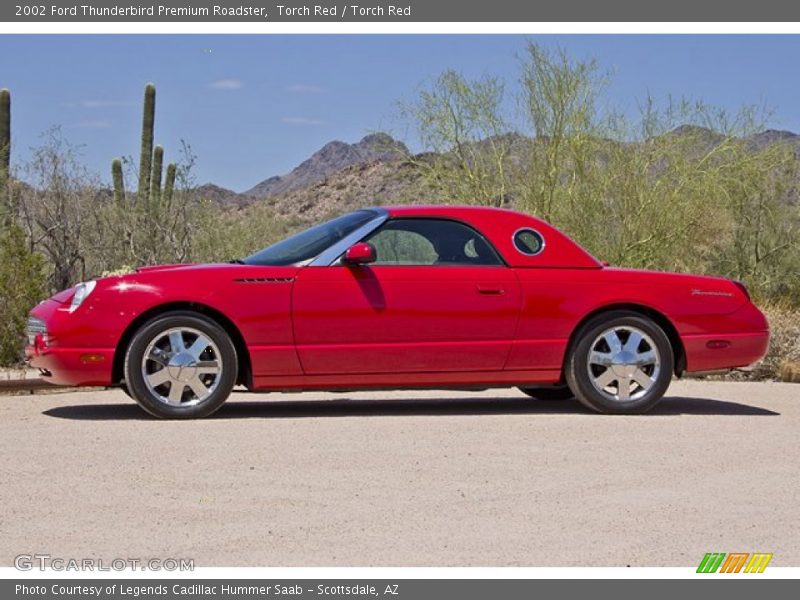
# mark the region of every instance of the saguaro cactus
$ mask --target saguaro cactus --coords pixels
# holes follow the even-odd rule
[[[150,202],[157,205],[159,203],[161,194],[161,182],[163,163],[163,159],[164,151],[162,146],[156,145],[153,152],[152,169],[150,180]]]
[[[10,158],[11,126],[10,120],[11,114],[11,97],[8,89],[2,89],[0,92],[0,182],[6,182],[10,171]]]
[[[167,168],[166,180],[164,185],[164,189],[162,197],[162,200],[165,205],[169,205],[171,203],[176,177],[176,166],[174,163],[170,163]]]
[[[177,166],[171,162],[167,167],[165,186],[163,192],[161,187],[163,167],[163,147],[159,145],[154,147],[154,134],[156,89],[152,83],[148,83],[145,87],[144,93],[139,175],[136,199],[137,203],[147,206],[157,205],[161,202],[168,204],[171,200],[174,188]],[[114,197],[117,202],[123,202],[125,198],[125,190],[121,159],[117,158],[112,161],[112,177],[114,192]]]
[[[13,203],[11,191],[9,184],[10,168],[11,124],[11,97],[8,89],[2,89],[0,92],[0,210],[3,214],[3,222],[9,219],[12,212],[12,207]]]
[[[156,92],[155,87],[152,83],[148,83],[145,87],[144,95],[142,128],[140,158],[139,179],[137,193],[138,198],[145,198],[150,190],[151,170],[152,155],[153,154]]]
[[[115,202],[119,204],[123,203],[125,199],[124,180],[123,176],[122,163],[121,159],[117,158],[112,161],[112,174],[114,197]]]

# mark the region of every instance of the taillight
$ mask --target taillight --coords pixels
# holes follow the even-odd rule
[[[748,290],[746,286],[743,282],[737,280],[733,280],[733,282],[745,296],[748,300],[751,300],[751,298]]]
[[[47,337],[43,334],[40,333],[35,336],[33,345],[35,352],[37,355],[47,350]]]
[[[47,327],[44,321],[34,316],[28,316],[27,322],[26,333],[29,345],[35,345],[37,336],[41,336],[45,340],[47,336]]]

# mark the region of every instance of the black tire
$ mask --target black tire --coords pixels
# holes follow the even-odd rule
[[[237,379],[238,364],[235,346],[226,332],[214,321],[200,314],[189,311],[174,311],[157,316],[143,325],[134,335],[127,349],[124,364],[125,383],[132,398],[148,413],[158,418],[179,419],[201,418],[211,415],[227,400]],[[189,379],[196,384],[195,374],[199,379],[200,384],[206,386],[207,396],[202,397],[190,387],[191,383],[176,379],[154,386],[145,382],[145,371],[150,368],[154,369],[150,376],[168,367],[159,367],[156,361],[143,362],[145,353],[152,344],[156,344],[153,350],[161,355],[159,359],[171,364],[169,374],[177,372],[176,377]],[[168,351],[158,348],[158,342],[177,330],[180,337],[176,345],[182,351],[174,352],[170,339]],[[196,362],[190,355],[192,348],[185,347],[193,338],[196,342],[202,334],[204,339],[197,347],[203,347],[205,342],[210,342],[197,356]],[[182,399],[178,399],[176,404],[168,404],[164,395],[172,392],[173,381],[177,381]],[[199,375],[197,361],[205,362],[199,366],[217,365],[219,372],[208,375]],[[186,360],[188,364],[172,365],[173,361]],[[184,369],[188,369],[189,375],[184,376]],[[183,358],[172,356],[182,353]]]
[[[660,401],[670,384],[674,368],[674,356],[670,341],[663,329],[651,319],[635,312],[618,310],[600,314],[590,320],[580,329],[568,354],[565,366],[566,379],[576,398],[587,407],[598,412],[609,414],[637,414],[649,411]],[[621,343],[616,354],[603,336],[606,332],[614,332],[610,339]],[[618,357],[618,362],[608,366],[604,363],[597,363],[597,357]],[[643,361],[651,356],[650,351],[655,353],[655,364],[636,363],[631,354]],[[630,337],[635,331],[641,340],[634,351],[629,350],[637,339]],[[604,381],[603,375],[613,378],[605,388],[598,389]],[[646,388],[634,380],[643,374]],[[621,379],[614,380],[616,373],[615,368],[623,372]],[[633,375],[628,373],[629,368],[635,371]]]
[[[546,401],[561,401],[573,399],[575,396],[569,387],[565,385],[553,385],[551,386],[522,386],[518,388],[521,391],[534,399]]]

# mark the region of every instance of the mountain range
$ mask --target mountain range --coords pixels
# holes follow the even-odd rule
[[[409,201],[409,194],[418,196],[421,200],[434,201],[433,190],[428,190],[418,170],[404,159],[410,153],[406,145],[384,133],[373,133],[352,144],[337,140],[329,142],[288,173],[268,177],[240,194],[209,182],[197,189],[204,198],[232,207],[241,207],[260,202],[268,202],[280,214],[287,216],[301,214],[310,219],[325,217],[332,213],[371,204],[389,204]],[[787,131],[770,129],[749,136],[744,141],[755,151],[777,143],[792,143],[796,149],[796,155],[800,161],[800,135]],[[723,137],[712,130],[684,124],[666,135],[693,135],[704,144],[713,145]],[[514,138],[511,143],[512,151],[523,138],[515,134],[508,134]]]

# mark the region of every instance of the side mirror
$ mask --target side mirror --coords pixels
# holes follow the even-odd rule
[[[346,264],[355,265],[361,265],[371,263],[376,260],[376,252],[374,246],[365,242],[359,242],[350,247],[345,253],[343,260]]]

